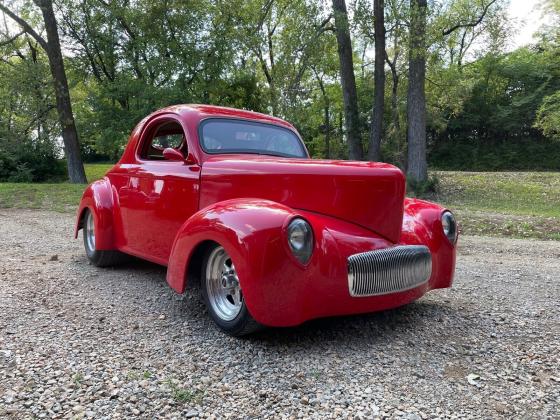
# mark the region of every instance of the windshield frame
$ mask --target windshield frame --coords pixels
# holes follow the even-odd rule
[[[309,154],[305,145],[298,132],[295,130],[285,126],[271,122],[262,121],[239,117],[230,117],[220,116],[218,117],[210,117],[200,120],[198,128],[198,140],[200,147],[205,154],[212,155],[245,154],[280,157],[298,159],[309,159]],[[224,151],[222,150],[209,150],[205,147],[203,139],[203,130],[205,125],[216,121],[223,121],[233,123],[240,123],[261,126],[268,126],[280,130],[287,131],[295,137],[299,143],[303,156],[298,156],[277,152],[261,150],[233,149]]]

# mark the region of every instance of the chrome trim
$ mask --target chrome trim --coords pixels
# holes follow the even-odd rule
[[[410,246],[397,246],[389,248],[355,254],[348,257],[348,284],[350,296],[357,297],[373,296],[405,291],[419,286],[428,281],[431,275],[432,267],[431,254],[428,247],[420,245],[412,245]]]
[[[243,297],[237,274],[235,268],[231,259],[223,247],[217,246],[212,252],[208,258],[206,269],[206,288],[208,300],[215,314],[223,321],[230,321],[236,318],[242,309],[243,303]]]

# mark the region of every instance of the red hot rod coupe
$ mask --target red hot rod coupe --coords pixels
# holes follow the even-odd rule
[[[84,193],[77,214],[76,235],[81,228],[87,257],[96,266],[112,265],[126,253],[167,267],[167,281],[176,292],[183,293],[189,281],[199,285],[210,315],[218,326],[230,335],[245,335],[262,326],[292,326],[314,318],[386,310],[414,301],[432,289],[450,287],[454,275],[457,235],[456,222],[451,212],[433,203],[405,197],[405,179],[399,168],[382,163],[311,159],[295,127],[280,119],[253,112],[203,105],[177,105],[160,110],[143,119],[132,132],[122,158],[104,177],[88,186]]]

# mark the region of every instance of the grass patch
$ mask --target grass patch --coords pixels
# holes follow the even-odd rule
[[[426,198],[437,202],[456,212],[463,234],[505,236],[523,238],[533,238],[559,240],[560,234],[560,173],[556,172],[469,172],[440,171],[434,172],[439,180],[438,193],[428,194]]]
[[[103,178],[106,172],[115,165],[111,163],[97,163],[95,164],[85,164],[84,167],[88,181],[88,182],[92,182],[99,179]]]
[[[204,392],[200,390],[194,389],[187,389],[178,385],[175,380],[171,379],[167,379],[166,383],[169,388],[172,398],[177,402],[183,404],[188,403],[197,404],[201,404],[204,397]]]
[[[448,172],[435,172],[439,179],[438,193],[432,194],[430,198],[451,208],[472,211],[493,212],[505,214],[551,217],[560,217],[560,172]]]
[[[65,183],[0,183],[0,208],[22,208],[54,210],[59,212],[74,211],[78,205],[85,187],[85,185]],[[87,178],[91,182],[103,177],[106,172],[112,167],[112,164],[86,164],[85,169]]]

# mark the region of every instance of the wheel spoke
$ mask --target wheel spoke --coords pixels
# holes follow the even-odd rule
[[[215,314],[224,320],[229,321],[235,318],[239,313],[242,307],[243,299],[237,275],[232,260],[222,247],[217,247],[209,256],[206,269],[206,287],[209,302]]]
[[[234,289],[232,296],[232,297],[236,306],[241,304],[241,291],[238,285]]]
[[[90,212],[88,212],[86,219],[84,230],[85,232],[86,241],[86,245],[89,251],[91,252],[95,251],[95,230],[93,214]]]

